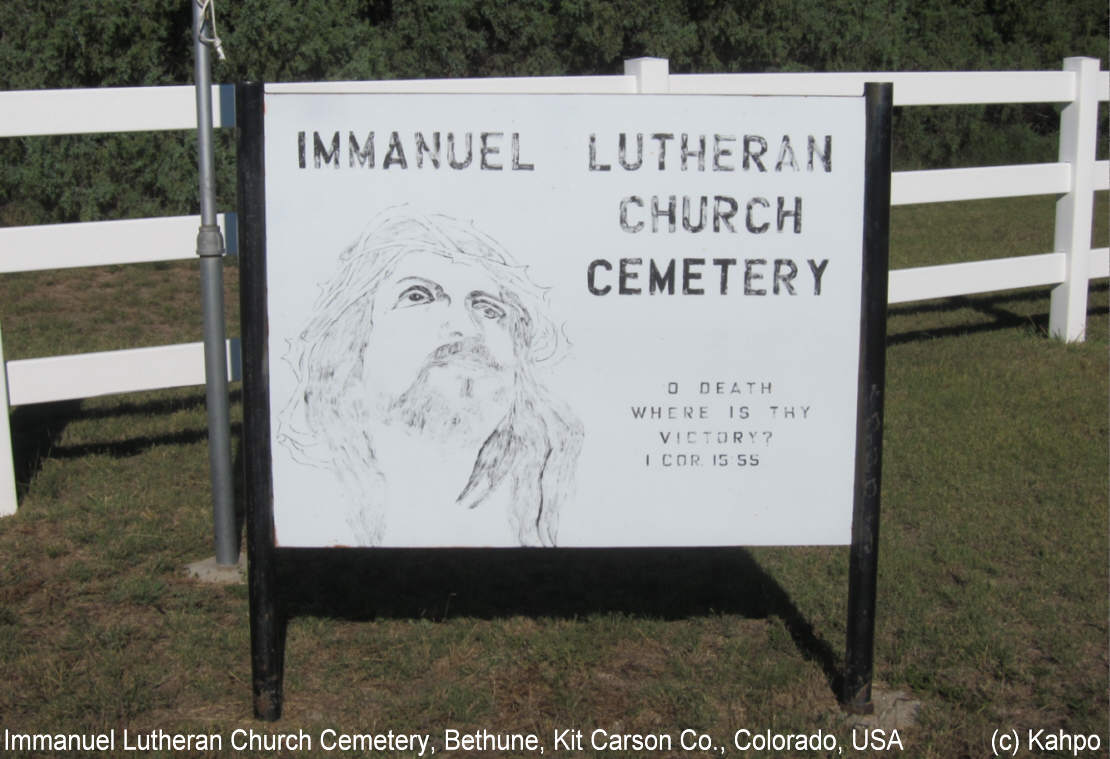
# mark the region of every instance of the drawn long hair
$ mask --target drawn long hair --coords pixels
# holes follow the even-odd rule
[[[428,252],[482,266],[499,288],[498,296],[505,304],[517,362],[512,402],[508,412],[479,449],[472,472],[456,502],[463,508],[479,508],[494,491],[506,486],[511,497],[507,519],[523,545],[555,545],[559,507],[571,492],[583,428],[570,410],[548,392],[536,376],[541,365],[553,363],[564,355],[567,343],[547,313],[546,291],[532,282],[525,267],[517,265],[497,242],[470,225],[444,215],[415,213],[402,206],[384,212],[372,221],[360,237],[340,254],[338,274],[324,286],[306,328],[290,344],[285,358],[297,376],[297,389],[279,416],[277,437],[298,462],[329,470],[340,480],[349,499],[346,520],[358,545],[378,545],[385,532],[384,478],[378,463],[363,377],[381,357],[366,356],[374,301],[378,288],[404,257],[417,252]]]

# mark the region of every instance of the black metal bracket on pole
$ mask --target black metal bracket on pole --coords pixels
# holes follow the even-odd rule
[[[284,614],[277,597],[275,570],[276,550],[273,521],[268,376],[265,203],[264,105],[263,86],[258,83],[240,83],[236,88],[236,107],[238,130],[238,190],[243,376],[244,451],[248,542],[252,678],[255,717],[265,720],[276,720],[281,716],[285,626]]]
[[[846,654],[841,697],[843,708],[853,713],[871,713],[879,529],[885,373],[886,323],[888,292],[891,175],[891,132],[892,84],[866,83],[864,91],[866,113],[863,270],[854,500],[850,557]]]

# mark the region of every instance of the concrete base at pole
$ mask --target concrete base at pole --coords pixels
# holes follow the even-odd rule
[[[240,554],[238,563],[229,565],[218,564],[216,556],[186,565],[186,571],[189,576],[202,582],[221,585],[246,584],[246,552]]]
[[[873,686],[872,695],[873,712],[866,715],[851,714],[846,718],[853,728],[872,730],[879,729],[888,733],[892,730],[901,730],[915,726],[922,703],[903,691],[885,689]]]

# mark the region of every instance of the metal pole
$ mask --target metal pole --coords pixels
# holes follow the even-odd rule
[[[195,61],[199,188],[201,223],[197,238],[197,252],[200,259],[201,289],[204,329],[204,342],[210,470],[212,488],[216,560],[218,565],[229,566],[238,563],[239,549],[234,510],[231,470],[226,344],[225,339],[222,257],[225,251],[223,238],[216,220],[213,152],[212,147],[212,107],[209,45],[202,40],[205,21],[203,4],[189,0],[192,5]]]

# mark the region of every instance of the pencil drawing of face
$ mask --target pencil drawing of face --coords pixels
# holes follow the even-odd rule
[[[374,419],[385,424],[403,424],[443,436],[452,435],[467,439],[487,431],[507,413],[512,397],[517,361],[509,325],[514,321],[514,308],[499,295],[500,288],[484,268],[429,252],[418,252],[399,260],[395,270],[383,279],[372,307],[371,320],[374,328],[367,337],[366,355],[390,357],[374,364],[364,374],[367,396],[377,401],[369,410]]]
[[[326,470],[342,482],[349,501],[344,507],[353,545],[377,545],[397,538],[400,509],[427,509],[426,518],[460,526],[499,508],[498,518],[520,545],[555,545],[558,510],[570,491],[582,436],[581,425],[565,405],[551,396],[537,377],[541,369],[561,357],[566,343],[547,314],[546,295],[495,241],[469,225],[443,215],[417,214],[403,208],[386,211],[341,255],[337,275],[326,283],[307,326],[291,344],[286,358],[297,374],[298,387],[279,418],[278,438],[298,462]]]

